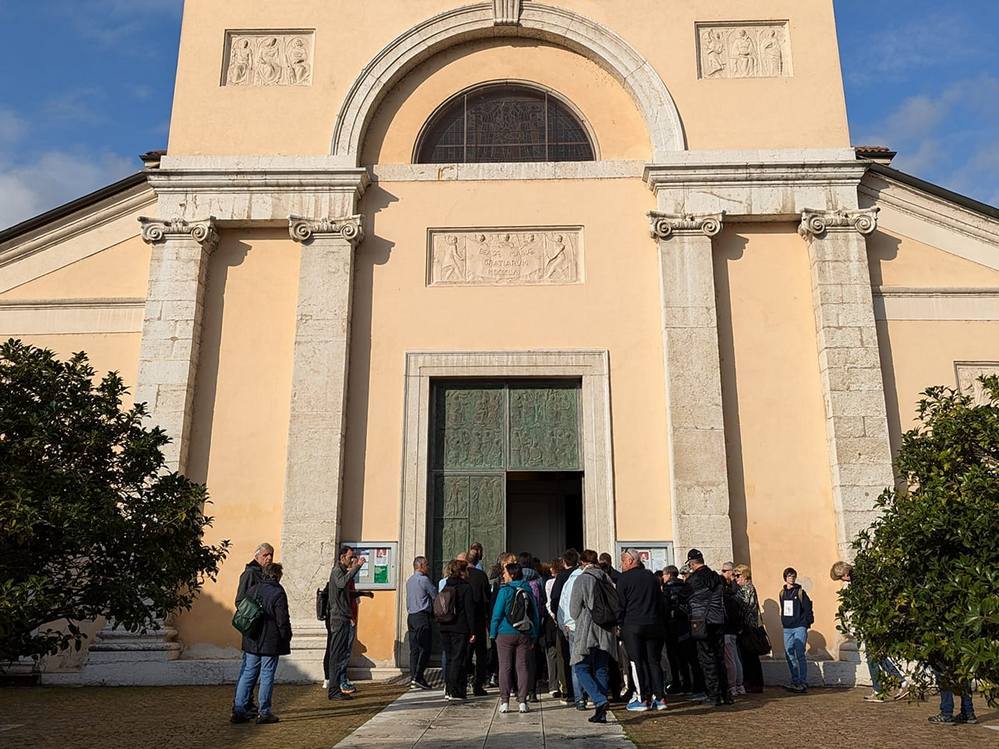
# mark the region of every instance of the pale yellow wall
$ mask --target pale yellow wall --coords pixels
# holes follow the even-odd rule
[[[433,15],[462,5],[454,0],[420,0],[369,2],[350,0],[299,0],[294,3],[276,3],[265,0],[186,0],[169,143],[170,154],[328,154],[334,123],[347,91],[368,62],[395,37]],[[653,65],[676,101],[691,149],[849,146],[849,137],[831,0],[761,0],[736,6],[723,0],[558,0],[557,5],[579,13],[619,34]],[[791,78],[740,80],[698,80],[694,28],[696,20],[789,20],[794,74]],[[311,87],[220,87],[225,29],[316,28],[315,65]],[[488,66],[480,72],[484,81],[498,77]]]
[[[37,300],[52,299],[143,298],[147,295],[150,248],[136,232],[135,236],[89,256],[15,287],[0,295],[0,299]]]
[[[214,542],[224,538],[232,540],[232,549],[217,583],[208,585],[191,612],[177,618],[181,638],[188,646],[238,646],[238,635],[230,623],[238,578],[260,541],[272,542],[280,559],[280,533],[291,386],[292,356],[298,283],[299,248],[283,230],[243,230],[238,233],[224,230],[219,248],[212,254],[209,265],[188,474],[193,480],[206,483],[213,503],[205,511],[216,518],[206,540]]]
[[[716,242],[715,269],[719,316],[719,331],[735,561],[750,564],[770,633],[779,639],[780,625],[776,601],[784,567],[793,566],[815,603],[815,625],[809,634],[809,654],[816,657],[836,656],[839,636],[835,629],[836,590],[827,573],[836,558],[836,535],[813,312],[807,249],[791,225],[728,224]]]
[[[999,271],[995,270],[929,245],[883,226],[868,238],[868,251],[873,286],[950,288],[999,286]]]
[[[15,330],[6,330],[0,324],[0,341],[14,337],[34,346],[51,349],[60,359],[67,359],[73,354],[81,351],[86,352],[97,377],[101,379],[108,371],[117,371],[127,386],[133,391],[136,380],[139,348],[141,340],[141,333],[122,333],[106,334],[100,333],[61,335],[56,334],[36,335],[24,335]],[[131,404],[129,396],[126,400],[126,406]]]
[[[648,131],[631,98],[615,79],[590,60],[562,48],[524,40],[491,40],[457,46],[423,64],[395,88],[380,108],[368,132],[362,159],[365,164],[392,163],[410,163],[422,128],[439,106],[457,92],[487,81],[511,80],[529,82],[558,93],[571,104],[582,117],[595,141],[598,159],[647,159],[650,152]],[[484,71],[488,71],[489,78],[483,78]]]

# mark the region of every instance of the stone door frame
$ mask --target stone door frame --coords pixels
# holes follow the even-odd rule
[[[556,351],[450,352],[411,352],[406,354],[402,491],[399,560],[400,565],[396,646],[397,664],[405,666],[409,655],[402,650],[407,629],[404,581],[410,576],[413,557],[428,554],[426,546],[430,481],[431,380],[464,378],[496,381],[509,378],[580,379],[581,440],[583,455],[583,508],[585,545],[599,551],[613,548],[616,536],[610,403],[609,354],[607,350],[560,350]]]

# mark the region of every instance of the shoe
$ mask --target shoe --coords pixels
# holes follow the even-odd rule
[[[946,716],[942,714],[938,714],[928,718],[928,720],[931,724],[952,726],[958,724],[952,716]]]
[[[519,713],[523,714],[525,713],[529,713],[530,709],[527,702],[521,702],[519,705]]]
[[[648,710],[649,706],[645,703],[636,699],[627,704],[626,709],[631,712],[644,712]]]
[[[909,697],[910,691],[908,686],[903,685],[899,690],[894,696],[893,699],[896,701],[900,701]]]
[[[449,699],[453,702],[467,702],[467,695],[452,695]]]
[[[607,719],[608,703],[604,703],[595,707],[594,715],[587,719],[590,723],[599,723],[603,724],[607,723]]]
[[[508,703],[500,702],[498,713],[505,714],[509,712],[509,707]]]
[[[528,696],[528,702],[531,703],[539,703],[540,701],[536,693],[530,693]]]
[[[444,696],[444,700],[447,701],[451,701],[452,699],[451,695],[449,693],[445,692]]]
[[[324,689],[328,689],[329,687],[329,681],[328,679],[324,679],[322,683],[322,688]]]
[[[353,699],[350,695],[340,691],[337,692],[329,693],[327,698],[332,701],[334,700],[343,701],[349,701]]]
[[[883,695],[876,692],[871,693],[863,697],[864,702],[887,703],[887,697]]]
[[[473,687],[472,694],[474,696],[488,696],[488,692],[484,688],[480,686]]]
[[[967,724],[974,725],[978,723],[976,715],[973,713],[970,714],[960,713],[953,719],[956,724]]]
[[[340,691],[344,693],[349,695],[353,694],[357,692],[357,689],[350,681],[341,683],[340,687]]]
[[[748,693],[747,692],[744,686],[739,686],[737,689],[737,695],[745,695]]]
[[[654,699],[651,704],[651,710],[656,711],[663,711],[668,709],[668,704],[666,700],[660,701]]]
[[[488,681],[487,686],[495,688],[498,687],[498,682],[497,677],[493,674]]]
[[[574,703],[577,711],[587,711],[587,704],[585,700],[581,700],[583,701],[578,701]]]
[[[248,722],[251,720],[251,717],[244,713],[233,710],[230,716],[230,723],[235,724],[240,724]]]
[[[554,699],[559,699],[563,696],[562,695],[560,691],[556,689],[550,692],[550,696]]]
[[[279,722],[279,717],[271,713],[266,714],[262,714],[257,717],[255,722],[259,725],[267,724],[271,724]]]
[[[698,692],[690,695],[690,701],[695,702],[706,702],[708,698],[705,692]]]
[[[422,690],[431,690],[434,688],[424,679],[418,679],[411,682],[418,688]]]
[[[666,691],[668,695],[671,694],[676,695],[685,693],[687,691],[680,685],[671,684],[667,687]]]
[[[736,704],[734,699],[731,695],[728,695],[723,698],[722,703],[725,705],[732,705]]]

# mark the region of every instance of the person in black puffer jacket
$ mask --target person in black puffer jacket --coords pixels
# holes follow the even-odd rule
[[[688,552],[687,561],[693,571],[687,580],[692,592],[689,604],[692,636],[697,642],[698,658],[704,678],[707,701],[717,706],[734,703],[729,691],[724,661],[724,638],[725,610],[723,598],[724,585],[721,577],[705,565],[700,550],[692,549]]]
[[[283,571],[282,565],[270,562],[262,569],[262,581],[246,590],[246,597],[254,598],[260,603],[262,610],[262,620],[254,637],[243,635],[242,648],[245,658],[245,665],[237,685],[234,706],[231,720],[236,723],[245,722],[250,719],[248,709],[252,692],[259,676],[259,713],[255,722],[262,724],[278,722],[278,718],[271,711],[273,683],[280,655],[289,655],[292,636],[287,595],[280,583]]]
[[[670,565],[663,570],[663,586],[664,614],[666,625],[666,648],[670,666],[671,680],[668,693],[677,694],[702,694],[704,690],[703,678],[697,657],[696,646],[690,635],[689,614],[689,600],[692,592],[689,585],[680,578],[680,572],[676,566]]]
[[[447,664],[445,699],[456,701],[466,700],[467,690],[467,667],[466,660],[469,646],[475,642],[476,612],[473,592],[467,580],[468,561],[463,560],[454,560],[448,564],[446,581],[444,589],[455,588],[455,617],[453,621],[439,623],[442,646],[446,654]]]

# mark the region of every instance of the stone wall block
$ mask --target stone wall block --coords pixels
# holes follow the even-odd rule
[[[820,328],[818,333],[819,341],[819,345],[825,348],[837,348],[854,349],[859,348],[862,344],[862,338],[860,329],[853,327],[836,327],[828,326]]]
[[[716,328],[717,324],[716,317],[716,311],[714,307],[677,307],[667,306],[664,310],[664,326],[668,329],[703,328]]]

